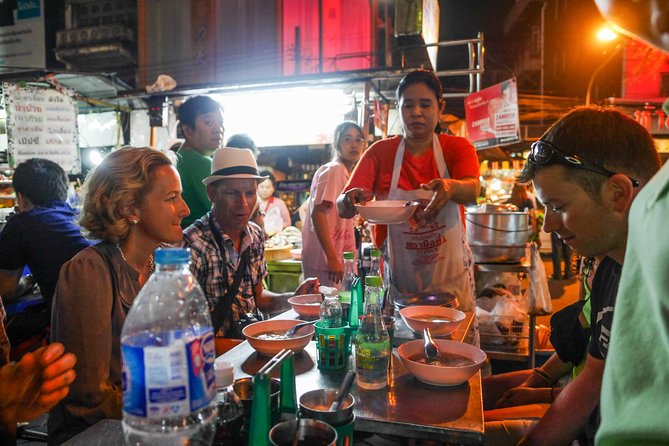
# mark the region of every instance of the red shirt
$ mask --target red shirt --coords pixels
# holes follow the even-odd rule
[[[395,136],[384,140],[377,141],[364,153],[353,171],[345,188],[344,192],[354,188],[360,188],[372,191],[378,199],[387,199],[390,189],[390,185],[395,158],[402,136]],[[474,146],[466,139],[454,136],[439,134],[439,139],[450,178],[461,179],[468,177],[478,178],[480,175],[478,158]],[[417,156],[405,151],[398,182],[398,188],[404,190],[414,190],[420,188],[420,184],[427,183],[433,179],[440,177],[433,150],[431,149]],[[374,242],[376,246],[381,246],[387,235],[387,226],[377,224],[374,233]],[[464,208],[460,210],[464,215]]]

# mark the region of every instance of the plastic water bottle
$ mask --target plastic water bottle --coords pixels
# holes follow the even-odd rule
[[[337,296],[329,294],[324,294],[324,298],[320,306],[319,313],[320,318],[326,328],[336,328],[342,326],[343,308]]]
[[[383,293],[381,278],[377,276],[366,276],[365,281],[365,313],[360,322],[356,336],[356,360],[357,382],[359,388],[371,390],[384,388],[387,384],[388,374],[388,369],[391,347],[390,337],[384,324],[381,312],[381,304]]]
[[[156,271],[140,291],[124,323],[121,339],[123,361],[122,378],[123,400],[123,427],[126,445],[210,445],[213,439],[216,416],[216,405],[212,403],[216,393],[214,364],[215,358],[214,336],[208,306],[202,291],[190,272],[188,266],[190,255],[188,249],[156,249],[155,256]]]
[[[370,251],[370,265],[369,270],[366,275],[369,276],[377,276],[381,277],[382,275],[380,269],[380,263],[381,251],[377,249],[372,248]]]
[[[344,252],[343,256],[344,260],[344,272],[339,291],[339,299],[341,303],[350,304],[351,300],[351,288],[353,281],[356,277],[354,269],[354,252]]]
[[[242,429],[244,425],[243,408],[241,401],[233,389],[234,375],[234,368],[233,364],[228,362],[217,360],[215,363],[216,385],[217,389],[216,404],[217,409],[216,430],[214,441],[214,445],[238,446],[243,444]]]

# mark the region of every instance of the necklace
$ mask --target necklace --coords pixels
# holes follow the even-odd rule
[[[149,259],[149,275],[152,275],[155,269],[154,256],[152,253]],[[121,248],[119,243],[116,243],[116,246],[123,260],[129,265],[129,264]]]

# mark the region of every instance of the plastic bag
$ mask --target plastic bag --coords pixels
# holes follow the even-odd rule
[[[529,313],[537,315],[546,315],[552,313],[552,303],[544,265],[540,255],[536,243],[530,244],[531,256],[531,266],[529,276],[530,281],[529,296]]]

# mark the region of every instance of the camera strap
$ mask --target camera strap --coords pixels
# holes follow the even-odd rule
[[[248,260],[250,253],[250,246],[241,255],[239,263],[235,272],[233,283],[227,290],[224,296],[217,302],[215,307],[212,311],[212,323],[215,335],[220,330],[226,319],[231,323],[234,321],[232,310],[232,305],[234,301],[240,309],[241,305],[237,297],[241,281],[248,264]],[[222,258],[222,273],[225,283],[227,283],[227,260],[224,242],[221,235],[213,222],[213,215],[210,215],[209,226],[219,250]],[[255,298],[255,288],[253,291]]]

